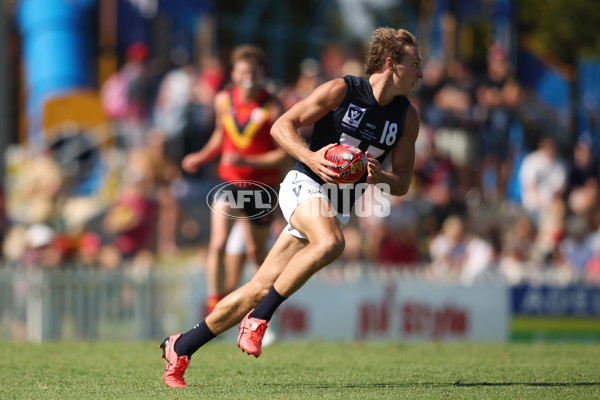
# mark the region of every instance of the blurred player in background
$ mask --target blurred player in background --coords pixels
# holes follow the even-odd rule
[[[279,100],[270,94],[263,86],[265,74],[265,56],[261,49],[254,46],[246,45],[235,48],[232,52],[231,57],[232,70],[231,75],[232,87],[219,92],[215,98],[215,130],[206,145],[198,151],[187,155],[182,161],[182,166],[185,171],[193,173],[206,163],[220,155],[218,175],[224,182],[233,182],[238,186],[241,182],[256,181],[269,186],[277,190],[281,177],[281,170],[288,160],[286,152],[278,146],[269,134],[272,124],[283,113],[283,108]],[[260,265],[266,256],[266,244],[270,231],[270,225],[275,216],[272,212],[260,218],[253,218],[257,205],[252,201],[244,202],[244,210],[234,208],[226,201],[216,200],[211,207],[211,227],[207,263],[208,296],[207,301],[207,314],[211,313],[218,301],[227,293],[224,285],[225,279],[225,255],[227,239],[235,219],[235,215],[244,212],[249,220],[249,235],[243,235],[247,242],[247,254]]]
[[[237,345],[244,351],[257,357],[261,354],[262,341],[268,322],[279,305],[302,286],[316,272],[332,262],[341,255],[345,245],[342,227],[349,217],[340,213],[339,205],[329,199],[322,185],[339,183],[340,175],[331,169],[336,165],[324,159],[325,152],[337,143],[354,145],[367,153],[368,161],[367,172],[358,183],[386,184],[391,194],[401,196],[408,191],[412,176],[415,152],[415,142],[419,129],[419,115],[407,98],[422,78],[421,59],[416,38],[404,29],[380,28],[374,31],[366,63],[367,78],[348,75],[322,84],[309,96],[299,102],[284,114],[273,126],[271,133],[284,150],[299,161],[281,184],[280,205],[288,224],[282,232],[262,265],[251,281],[230,294],[218,303],[213,313],[187,333],[169,336],[161,345],[167,363],[163,381],[169,386],[186,386],[183,375],[193,354],[204,344],[241,321]],[[297,129],[313,124],[314,128],[308,146],[301,138]],[[391,171],[382,170],[381,163],[391,154]],[[352,193],[349,199],[355,199],[361,195]],[[323,210],[328,212],[316,213],[312,210]]]

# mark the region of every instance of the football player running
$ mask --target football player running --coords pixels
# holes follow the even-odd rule
[[[288,223],[258,271],[250,281],[221,300],[207,318],[186,333],[169,336],[161,345],[166,362],[165,383],[169,386],[185,386],[184,373],[192,356],[201,346],[241,321],[238,337],[238,346],[244,351],[257,357],[261,354],[262,339],[267,328],[267,324],[280,304],[300,288],[312,275],[338,258],[344,249],[344,238],[341,227],[348,221],[347,210],[342,210],[334,199],[345,196],[335,196],[324,186],[339,184],[340,175],[331,169],[336,165],[324,158],[326,151],[337,144],[350,144],[366,152],[368,157],[367,172],[357,183],[386,185],[391,195],[402,196],[408,191],[412,176],[416,141],[419,129],[419,116],[407,98],[422,78],[421,57],[416,39],[411,33],[403,29],[379,28],[374,31],[366,62],[366,77],[347,76],[324,83],[280,117],[273,125],[271,134],[283,149],[299,161],[282,182],[280,192],[280,207]],[[315,124],[308,146],[301,138],[297,129]],[[383,170],[381,164],[387,155],[391,156],[391,171]],[[351,199],[359,198],[362,185],[357,185]]]

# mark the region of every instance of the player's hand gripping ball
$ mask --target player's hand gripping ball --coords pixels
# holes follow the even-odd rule
[[[340,174],[340,184],[344,184],[353,183],[359,180],[363,176],[367,169],[367,157],[359,148],[352,146],[339,144],[329,149],[325,154],[326,159],[336,164],[337,166],[334,170]]]

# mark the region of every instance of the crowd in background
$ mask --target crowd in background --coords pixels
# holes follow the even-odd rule
[[[413,184],[407,196],[390,198],[390,215],[384,218],[371,215],[353,218],[345,228],[346,250],[341,261],[346,265],[369,265],[386,270],[422,271],[426,276],[459,280],[467,285],[490,274],[501,274],[514,284],[550,273],[563,283],[581,279],[600,284],[600,166],[592,148],[591,138],[579,132],[570,132],[567,138],[547,129],[543,117],[530,111],[531,92],[520,85],[502,47],[492,46],[485,70],[475,70],[459,60],[444,64],[436,60],[425,60],[423,82],[410,99],[419,111],[422,121],[417,145]],[[6,194],[7,219],[3,255],[5,260],[25,266],[41,265],[57,269],[73,263],[112,269],[133,265],[154,265],[158,259],[175,259],[189,248],[202,248],[207,242],[206,196],[217,180],[214,162],[192,176],[180,170],[181,157],[204,146],[212,132],[214,121],[213,101],[216,93],[228,84],[228,66],[215,58],[194,63],[186,49],[176,48],[171,53],[172,69],[159,75],[151,65],[149,47],[139,42],[128,48],[125,64],[99,90],[116,138],[109,149],[56,141],[21,168],[11,185],[14,191]],[[270,81],[269,86],[288,109],[324,81],[349,74],[363,75],[361,62],[332,45],[324,50],[320,59],[306,59],[299,65],[297,77],[289,85]],[[99,200],[85,185],[95,180],[113,189]],[[367,192],[357,207],[371,207],[373,192]],[[24,156],[14,149],[7,161]],[[281,223],[275,223],[273,235],[279,234]],[[68,168],[72,159],[77,159],[76,167]],[[74,147],[80,152],[65,151]]]

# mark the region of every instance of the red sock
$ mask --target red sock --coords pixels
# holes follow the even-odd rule
[[[224,296],[220,294],[212,294],[214,295],[209,295],[206,302],[206,310],[207,308],[206,316],[210,315],[213,311],[217,304]]]

